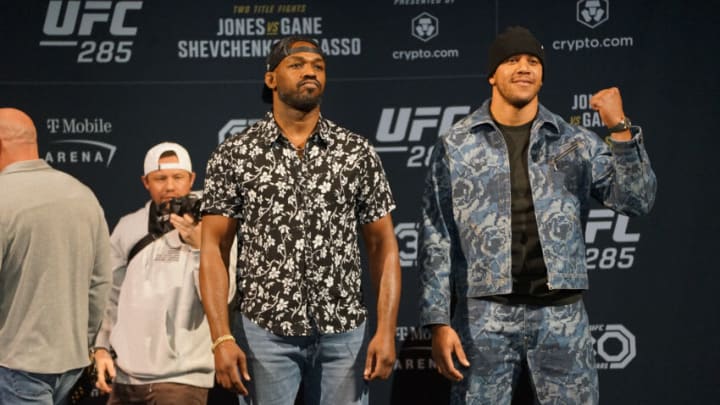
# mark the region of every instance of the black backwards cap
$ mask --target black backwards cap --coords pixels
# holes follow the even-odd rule
[[[319,44],[313,38],[302,36],[288,36],[274,43],[266,59],[266,72],[274,71],[284,58],[293,54],[301,52],[309,52],[319,54],[324,60],[325,56],[320,48]],[[272,104],[272,90],[263,83],[262,97],[263,101]],[[298,42],[306,42],[314,46],[300,46],[292,49],[292,45]]]
[[[499,65],[512,56],[520,54],[529,54],[538,57],[543,67],[543,80],[545,77],[545,72],[544,49],[542,45],[527,28],[519,26],[508,27],[507,29],[496,37],[489,50],[489,56],[488,77],[492,76]]]

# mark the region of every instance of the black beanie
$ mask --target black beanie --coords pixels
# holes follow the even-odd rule
[[[544,50],[542,45],[533,35],[528,29],[520,26],[508,27],[503,33],[499,34],[491,45],[489,51],[488,77],[492,77],[498,66],[511,56],[519,54],[529,54],[538,57],[543,67],[543,79],[545,75],[544,69],[545,65],[544,58]]]

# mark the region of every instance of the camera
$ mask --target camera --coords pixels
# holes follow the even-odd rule
[[[201,221],[201,210],[202,200],[197,196],[192,193],[182,197],[176,197],[160,204],[159,209],[162,217],[169,221],[170,214],[175,214],[181,216],[188,214],[192,216],[195,222]]]

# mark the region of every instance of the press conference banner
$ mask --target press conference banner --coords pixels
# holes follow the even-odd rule
[[[715,253],[718,237],[717,136],[708,123],[718,115],[716,12],[712,4],[681,5],[672,1],[564,0],[555,2],[462,0],[287,1],[7,0],[0,7],[0,106],[14,106],[31,114],[38,128],[41,156],[56,168],[71,173],[93,189],[103,206],[110,226],[149,199],[140,179],[146,149],[162,141],[175,141],[188,147],[198,176],[195,189],[202,188],[205,165],[212,150],[227,137],[242,130],[263,116],[269,108],[260,98],[265,58],[273,41],[288,35],[306,35],[317,39],[327,57],[328,84],[321,108],[324,116],[368,138],[380,155],[399,207],[393,214],[403,273],[403,293],[397,330],[398,358],[391,380],[371,383],[371,404],[446,404],[449,386],[437,373],[430,354],[429,333],[418,326],[417,246],[423,181],[436,137],[477,107],[491,94],[487,79],[487,50],[495,35],[509,25],[526,25],[545,46],[546,58],[541,103],[574,124],[608,135],[597,113],[588,104],[593,93],[610,86],[620,87],[626,112],[644,131],[646,145],[660,184],[656,206],[649,217],[629,218],[597,205],[591,209],[585,231],[591,288],[584,296],[590,317],[603,404],[718,403],[718,305],[713,299],[720,281]],[[372,312],[375,304],[369,285],[364,292]],[[230,403],[226,397],[210,403]]]

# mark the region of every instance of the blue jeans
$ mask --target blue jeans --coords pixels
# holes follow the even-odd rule
[[[251,381],[246,384],[251,394],[247,397],[239,396],[240,403],[251,405],[292,405],[302,381],[305,397],[303,402],[307,405],[335,405],[368,404],[368,384],[363,378],[363,374],[367,345],[367,336],[365,323],[354,330],[344,333],[334,334],[314,334],[310,336],[279,336],[265,330],[237,312],[234,333],[239,345],[246,353]]]
[[[81,375],[83,368],[75,369],[62,373],[49,374],[28,372],[7,368],[0,366],[0,404],[25,405],[57,405],[65,403],[65,398]]]
[[[596,405],[599,401],[598,378],[594,357],[593,342],[590,334],[588,318],[582,301],[558,306],[507,305],[486,300],[468,298],[466,307],[461,305],[454,321],[471,365],[466,369],[460,367],[465,378],[452,386],[451,404],[483,404],[492,405],[511,404],[513,389],[517,384],[523,361],[527,363],[537,399],[541,404],[551,404]]]

